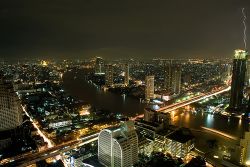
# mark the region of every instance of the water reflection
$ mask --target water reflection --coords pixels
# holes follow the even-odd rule
[[[228,117],[206,113],[201,112],[201,111],[194,114],[191,112],[187,112],[187,111],[177,116],[175,117],[177,117],[173,123],[174,125],[188,127],[194,129],[198,129],[200,130],[202,125],[203,126],[209,128],[213,128],[217,130],[222,131],[231,135],[235,136],[239,136],[241,131],[242,125],[242,120],[241,120],[238,118],[233,117],[228,119]]]
[[[89,83],[80,76],[84,76],[84,74],[79,73],[79,75],[74,81],[73,77],[75,76],[70,73],[66,73],[64,76],[63,82],[63,86],[64,88],[67,93],[87,102],[96,107],[104,109],[114,113],[121,113],[127,116],[134,116],[138,114],[142,114],[145,106],[144,104],[140,103],[138,99],[132,97],[111,93],[108,91],[104,91],[99,87],[93,84],[94,83]]]
[[[84,100],[97,107],[109,110],[110,112],[117,113],[121,113],[128,116],[134,116],[138,114],[142,114],[145,106],[144,104],[140,103],[138,99],[127,96],[123,96],[103,91],[99,88],[83,80],[78,78],[74,80],[72,79],[72,75],[68,74],[64,74],[64,87],[65,91],[72,95],[77,97],[82,100]],[[192,107],[188,106],[186,111],[182,114],[176,115],[172,121],[173,125],[188,127],[194,129],[201,129],[200,127],[202,126],[215,129],[230,134],[234,136],[239,136],[241,131],[242,125],[242,121],[238,118],[232,118],[228,119],[228,117],[224,116],[208,114],[198,110],[196,110],[196,113],[192,113]]]
[[[206,119],[205,123],[206,127],[211,128],[213,128],[214,120],[214,118],[212,114],[207,114],[207,118],[206,116],[205,121]]]

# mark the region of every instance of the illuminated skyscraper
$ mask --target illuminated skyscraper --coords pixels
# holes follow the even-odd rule
[[[164,68],[165,72],[164,70],[165,75],[164,82],[164,88],[169,91],[170,91],[171,87],[171,69],[172,65],[171,60],[169,61],[165,61],[164,66]]]
[[[176,94],[180,94],[181,90],[181,67],[180,65],[176,65],[172,68],[171,77],[171,89],[172,93]]]
[[[95,73],[97,74],[104,73],[104,60],[100,57],[96,57],[95,64]]]
[[[247,66],[246,79],[246,86],[249,87],[250,87],[250,58],[249,56],[247,62]]]
[[[133,122],[132,121],[128,121],[126,122],[122,122],[120,126],[118,127],[114,127],[102,130],[99,135],[98,140],[98,156],[99,162],[106,166],[111,167],[130,167],[138,161],[138,139]]]
[[[180,94],[181,88],[181,66],[178,64],[173,64],[172,60],[167,60],[169,61],[165,61],[165,75],[164,88],[168,91],[175,94]]]
[[[14,129],[21,125],[23,120],[22,117],[22,112],[21,105],[19,99],[17,95],[14,91],[13,85],[12,84],[7,82],[1,77],[0,80],[0,131],[9,130]]]
[[[232,79],[231,88],[231,95],[230,99],[229,110],[233,112],[238,110],[242,107],[243,93],[244,85],[245,81],[246,69],[247,51],[238,49],[239,50],[235,50],[235,53],[233,63]]]
[[[109,64],[105,66],[105,85],[108,86],[112,86],[113,84],[113,65]]]
[[[125,65],[124,69],[125,67],[124,71],[125,69],[124,82],[125,86],[128,86],[129,84],[129,64],[125,64]]]
[[[250,164],[250,132],[248,131],[246,131],[243,136],[240,140],[241,154],[240,159],[240,163],[241,165],[245,165],[249,166]]]
[[[146,76],[145,81],[145,87],[146,85],[145,90],[145,99],[150,100],[150,99],[154,99],[154,76]]]

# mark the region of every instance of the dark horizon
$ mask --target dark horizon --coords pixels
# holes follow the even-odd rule
[[[184,1],[186,0],[164,1],[133,1],[131,0],[120,2],[113,0],[105,1],[97,0],[93,1],[87,0],[79,0],[71,1],[63,0],[51,2],[47,0],[41,1],[34,1],[30,0],[18,1],[19,0],[7,1],[4,0],[0,2],[0,18],[1,24],[0,31],[1,35],[0,42],[0,60],[13,60],[34,59],[38,58],[43,59],[83,59],[101,55],[104,59],[135,58],[141,59],[162,58],[232,58],[235,49],[244,47],[243,40],[243,29],[241,8],[244,7],[248,17],[246,21],[249,28],[250,26],[250,2],[247,0],[208,0],[201,1],[197,0]]]

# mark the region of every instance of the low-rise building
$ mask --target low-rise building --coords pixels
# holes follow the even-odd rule
[[[166,145],[165,147],[170,154],[176,157],[180,157],[182,158],[186,156],[194,147],[194,137],[190,130],[187,128],[181,128],[173,132],[166,136]]]
[[[147,109],[145,109],[144,118],[145,119],[139,119],[135,120],[135,125],[139,138],[140,148],[144,148],[143,147],[144,143],[147,148],[151,148],[152,148],[151,151],[158,151],[166,153],[169,153],[174,156],[183,158],[184,157],[189,153],[194,146],[194,137],[189,129],[185,128],[179,128],[170,124],[170,114],[168,113],[163,113],[157,112],[153,110]],[[151,154],[148,151],[151,149],[147,149],[147,154]],[[145,138],[150,141],[152,142],[148,142],[147,141],[146,143]],[[141,152],[146,151],[142,149]],[[150,147],[149,147],[149,143],[150,143]]]
[[[65,120],[62,119],[58,120],[54,120],[49,123],[48,127],[51,129],[55,129],[67,126],[72,125],[72,120]]]

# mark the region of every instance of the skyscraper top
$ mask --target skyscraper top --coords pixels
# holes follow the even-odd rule
[[[235,50],[234,59],[246,59],[248,54],[246,50],[238,49]]]

